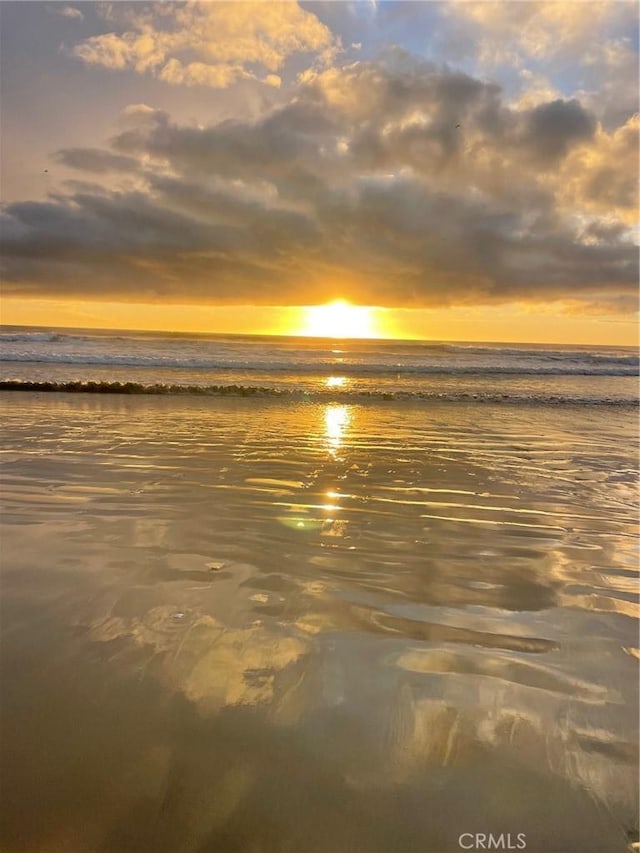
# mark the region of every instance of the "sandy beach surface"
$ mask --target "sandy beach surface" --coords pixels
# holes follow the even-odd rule
[[[2,607],[1,850],[5,853],[163,853],[448,853],[462,848],[461,834],[491,833],[514,845],[523,833],[529,853],[623,853],[637,836],[637,666],[638,662],[636,416],[632,408],[441,403],[353,403],[266,399],[113,396],[23,393],[0,394],[3,413]]]

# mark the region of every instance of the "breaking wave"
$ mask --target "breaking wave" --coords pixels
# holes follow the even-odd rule
[[[0,380],[0,391],[14,391],[138,395],[180,395],[250,397],[274,397],[295,400],[330,402],[399,401],[490,403],[495,404],[524,404],[528,403],[550,405],[572,404],[635,407],[637,403],[626,398],[594,397],[536,393],[445,392],[410,390],[397,391],[320,389],[304,390],[240,384],[216,385],[199,385],[105,381],[42,381]]]
[[[9,343],[47,343],[57,341],[69,337],[55,333],[35,332],[33,333],[0,333],[0,343],[6,342]]]
[[[570,376],[575,375],[614,376],[637,376],[639,362],[637,356],[593,356],[574,360],[565,358],[562,363],[546,360],[546,354],[535,364],[520,363],[516,364],[458,364],[449,362],[413,363],[386,361],[360,361],[354,358],[336,359],[319,358],[313,359],[293,356],[277,360],[233,358],[204,358],[176,356],[93,353],[61,353],[9,352],[2,355],[3,362],[55,364],[110,365],[119,367],[212,370],[309,373],[321,371],[334,372],[338,369],[346,375],[394,375],[401,374],[424,375],[488,375]]]

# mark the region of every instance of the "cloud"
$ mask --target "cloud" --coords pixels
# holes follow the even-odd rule
[[[64,17],[71,19],[83,20],[84,16],[82,12],[78,9],[74,7],[68,6],[64,6],[60,7],[56,7],[55,10],[58,14]]]
[[[607,39],[597,39],[587,48],[582,58],[584,76],[581,89],[576,93],[589,109],[593,111],[608,130],[623,124],[638,111],[638,54],[636,46],[629,37]]]
[[[192,0],[181,4],[123,4],[123,10],[117,4],[107,7],[109,20],[116,26],[116,31],[90,37],[74,47],[72,53],[87,64],[115,70],[132,70],[141,74],[147,73],[173,85],[202,86],[225,88],[242,79],[260,80],[268,85],[278,86],[280,78],[275,74],[291,56],[308,54],[317,62],[325,62],[334,57],[340,44],[328,28],[312,13],[291,2],[201,2]]]
[[[446,14],[458,22],[468,22],[475,31],[478,54],[483,63],[496,64],[506,61],[514,61],[514,57],[542,59],[546,61],[561,54],[571,53],[587,48],[602,31],[610,17],[621,12],[616,7],[629,4],[621,4],[615,0],[592,0],[587,7],[582,3],[547,0],[532,0],[528,2],[507,2],[491,0],[454,0],[446,6]],[[515,63],[519,65],[520,59],[515,59]]]
[[[597,233],[605,235],[623,223],[631,227],[637,222],[638,188],[637,176],[639,157],[640,120],[637,115],[628,120],[624,125],[611,132],[600,129],[591,144],[576,146],[564,163],[557,178],[558,188],[557,198],[567,211],[575,210],[602,216],[606,224],[605,230],[596,229]]]
[[[596,123],[594,117],[585,110],[577,100],[566,101],[558,99],[551,102],[539,105],[528,111],[524,140],[532,149],[536,157],[541,164],[553,163],[563,158],[576,143],[591,139],[595,135]]]
[[[59,150],[54,157],[60,164],[85,171],[100,174],[111,172],[124,172],[135,171],[139,165],[137,159],[98,149],[84,148],[72,148]]]
[[[306,72],[286,100],[254,121],[225,120],[205,127],[175,123],[167,112],[139,104],[128,107],[109,149],[66,149],[58,153],[59,161],[84,173],[106,176],[102,192],[78,182],[45,203],[27,202],[9,205],[4,213],[5,294],[12,294],[213,303],[304,304],[342,296],[364,304],[419,306],[558,300],[585,307],[606,304],[623,311],[636,301],[638,261],[629,230],[635,203],[629,177],[637,172],[636,122],[608,132],[578,99],[553,98],[533,105],[511,104],[498,85],[392,50],[377,60]],[[117,188],[117,173],[130,182]]]
[[[637,110],[638,96],[637,9],[633,3],[616,0],[591,0],[587,3],[550,1],[500,2],[463,0],[442,4],[438,38],[444,57],[471,60],[479,71],[504,80],[509,86],[518,85],[520,99],[540,102],[539,94],[542,87],[557,93],[572,93],[609,129],[623,123]],[[517,85],[513,80],[513,70],[518,72]]]

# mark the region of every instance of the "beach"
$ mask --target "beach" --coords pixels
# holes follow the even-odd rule
[[[1,11],[0,281],[0,853],[640,853],[640,397],[638,205],[638,8],[630,2],[465,2],[461,0],[62,2],[4,0]]]
[[[637,837],[637,427],[635,407],[625,404],[509,402],[344,396],[329,384],[326,394],[157,394],[2,392],[3,430],[2,593],[2,851],[172,851],[298,851],[328,853],[444,853],[463,849],[462,835],[488,833],[540,853],[623,853]]]

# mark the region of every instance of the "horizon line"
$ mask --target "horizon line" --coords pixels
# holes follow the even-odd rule
[[[625,349],[640,349],[640,342],[633,344],[620,344],[570,343],[558,341],[523,341],[486,339],[432,338],[356,337],[342,337],[273,332],[235,332],[183,330],[175,329],[144,329],[117,327],[102,327],[59,325],[19,324],[8,324],[0,322],[0,329],[25,329],[56,330],[60,329],[82,331],[126,333],[137,333],[153,335],[189,335],[199,337],[277,338],[297,339],[323,341],[339,341],[383,343],[465,344],[489,344],[526,346],[569,347],[573,348],[586,346]]]

